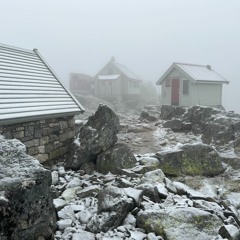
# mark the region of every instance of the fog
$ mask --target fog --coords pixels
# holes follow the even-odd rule
[[[9,0],[0,0],[1,43],[28,49],[37,48],[46,60],[65,83],[69,82],[69,72],[75,72],[87,74],[94,76],[101,67],[114,55],[117,62],[124,64],[144,80],[155,82],[173,62],[179,62],[201,64],[208,64],[231,83],[224,88],[223,99],[223,105],[228,110],[234,110],[240,113],[239,95],[240,83],[240,13],[240,0],[234,0],[229,1],[223,0],[110,0],[40,0],[23,0],[19,1]]]

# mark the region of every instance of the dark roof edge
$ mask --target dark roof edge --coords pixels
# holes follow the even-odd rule
[[[39,121],[48,119],[64,117],[74,116],[80,113],[80,111],[76,112],[76,111],[73,112],[63,113],[47,114],[28,117],[19,117],[21,118],[8,119],[0,120],[0,126],[3,125],[15,124],[24,122]]]
[[[86,111],[85,110],[84,108],[73,95],[65,86],[60,79],[55,73],[52,68],[51,68],[49,64],[47,64],[47,63],[38,51],[38,49],[33,49],[33,50],[37,55],[40,59],[45,65],[53,75],[59,82],[61,85],[66,91],[73,100],[77,105],[80,109],[81,114],[82,113]]]

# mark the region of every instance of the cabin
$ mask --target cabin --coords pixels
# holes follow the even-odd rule
[[[140,78],[125,66],[121,64],[116,62],[113,56],[110,61],[98,72],[94,78],[95,82],[95,95],[100,98],[113,102],[129,102],[133,100],[137,101],[140,97],[140,85],[142,81]]]
[[[94,81],[93,77],[90,76],[85,74],[75,73],[70,73],[70,91],[75,94],[90,95],[88,94],[93,95],[94,93]]]
[[[5,138],[10,139],[14,138],[18,139],[25,144],[26,148],[28,154],[38,159],[41,163],[61,158],[68,154],[75,135],[74,124],[74,116],[84,111],[82,106],[64,85],[39,53],[37,49],[29,50],[14,47],[6,45],[0,44],[0,132]]]
[[[222,92],[223,84],[228,84],[229,82],[222,77],[222,76],[212,69],[210,65],[184,64],[186,63],[173,63],[167,70],[159,79],[156,84],[161,86],[161,105],[181,106],[185,106],[202,105],[207,106],[222,107]]]

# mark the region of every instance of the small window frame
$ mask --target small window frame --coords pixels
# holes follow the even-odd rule
[[[171,79],[166,79],[165,82],[165,87],[171,87]]]
[[[182,83],[182,94],[185,95],[189,95],[189,80],[183,80]]]

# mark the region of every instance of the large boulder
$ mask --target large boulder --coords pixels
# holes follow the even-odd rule
[[[170,120],[174,118],[178,118],[183,115],[186,111],[186,109],[182,107],[172,106],[167,105],[163,105],[161,108],[161,111],[160,118],[164,120]]]
[[[0,239],[14,239],[19,240],[25,239],[34,240],[40,238],[49,239],[53,239],[54,231],[55,219],[53,203],[50,190],[51,182],[51,172],[43,168],[37,160],[25,153],[26,149],[24,145],[16,139],[10,140],[6,140],[0,137],[0,217]]]
[[[160,162],[161,168],[165,174],[174,176],[187,175],[197,175],[212,176],[217,175],[223,172],[224,170],[220,157],[216,150],[211,146],[204,144],[199,143],[195,144],[188,144],[184,145],[179,149],[175,150],[171,150],[159,152],[156,155]]]
[[[152,122],[158,120],[158,116],[155,115],[157,114],[151,114],[153,113],[146,111],[148,110],[143,110],[140,115],[140,120],[146,120],[150,122]]]
[[[128,145],[122,143],[118,143],[106,151],[98,155],[96,163],[96,168],[98,172],[105,174],[109,172],[109,171],[114,174],[120,174],[122,173],[122,169],[134,167],[137,161],[134,155],[128,146]]]
[[[217,216],[202,210],[191,207],[181,208],[177,208],[174,207],[160,210],[154,210],[140,211],[137,216],[137,226],[142,228],[148,232],[154,232],[158,235],[164,236],[164,239],[173,240],[191,239],[200,240],[210,240],[214,239],[218,234],[218,230],[222,223],[222,222]]]
[[[183,124],[181,120],[177,119],[173,119],[173,120],[166,121],[163,125],[164,128],[170,128],[172,131],[177,132],[183,130]]]
[[[120,128],[119,119],[115,112],[112,111],[108,106],[100,104],[97,110],[94,115],[90,116],[86,124],[80,129],[79,138],[79,143],[80,141],[79,147],[76,152],[77,158],[69,158],[66,163],[66,168],[78,169],[85,163],[90,161],[95,162],[98,154],[107,150],[114,145],[117,141],[117,134]]]

